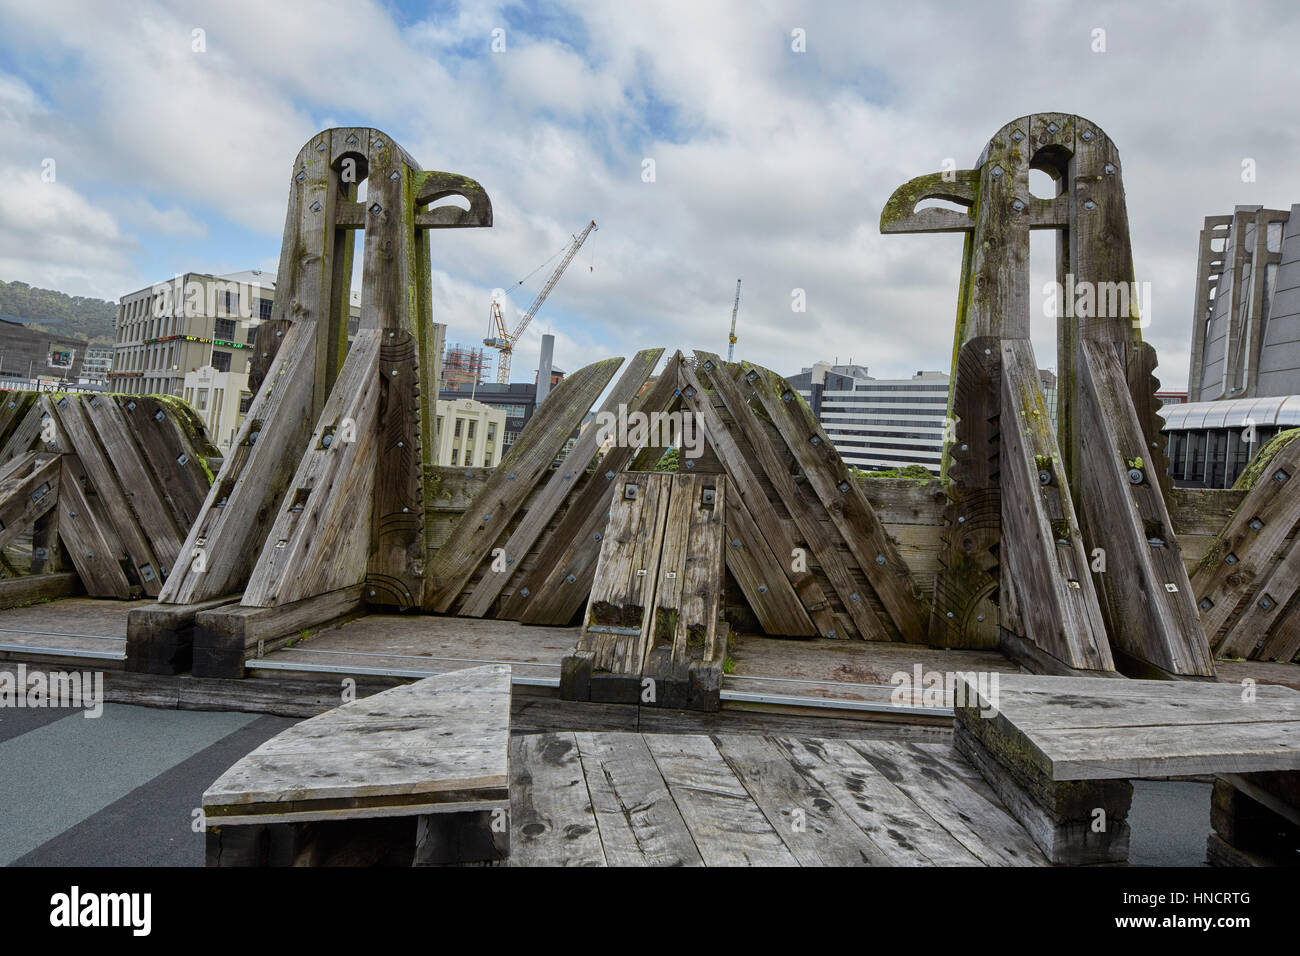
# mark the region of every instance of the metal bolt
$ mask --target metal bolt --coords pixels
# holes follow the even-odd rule
[[[733,548],[739,548],[741,545],[741,541],[738,539],[734,539],[730,542]]]
[[[601,541],[603,537],[602,533],[598,532],[593,533],[593,540],[597,541]]]
[[[695,464],[693,460],[688,460],[684,463],[686,470],[693,470]]]
[[[1082,138],[1085,142],[1089,142],[1093,139],[1093,135],[1091,131],[1084,131],[1082,134]]]
[[[991,355],[991,349],[986,348],[984,351],[985,356],[986,355]]]
[[[960,447],[961,451],[965,452],[969,450],[969,446],[966,444],[962,444]]]
[[[332,434],[324,434],[321,439],[321,443],[323,447],[329,447],[332,443]]]
[[[1249,524],[1250,529],[1257,532],[1261,530],[1263,526],[1262,520],[1255,518]]]
[[[810,440],[813,445],[820,444],[820,439],[817,435],[813,435]]]
[[[576,576],[570,573],[566,578],[566,583],[571,584],[576,583]]]
[[[1091,210],[1095,208],[1095,202],[1091,200],[1086,200],[1084,205],[1086,209]]]
[[[849,483],[845,481],[840,483],[838,487],[841,492],[848,492],[850,487]]]
[[[1040,470],[1038,473],[1038,479],[1041,485],[1045,486],[1051,484],[1052,477],[1050,472],[1046,470]]]
[[[1013,201],[1012,208],[1018,212],[1024,210],[1024,204],[1019,200]]]
[[[1024,137],[1022,133],[1018,129],[1012,133],[1011,139],[1018,143],[1022,141]]]
[[[1235,565],[1239,560],[1235,554],[1236,553],[1229,553],[1224,559],[1226,564],[1231,565]]]
[[[860,602],[860,595],[856,592],[850,594],[850,598],[851,602],[856,603]]]
[[[965,516],[960,516],[956,519],[959,524],[963,524],[966,520]]]
[[[977,622],[981,622],[982,623],[985,619],[983,615],[979,615],[978,617],[977,615]]]
[[[528,597],[530,594],[530,589],[526,588],[521,588],[519,593],[523,597]]]
[[[827,631],[826,636],[827,638],[834,639],[837,633],[835,629],[831,629]]]
[[[1269,610],[1273,607],[1273,603],[1271,599],[1267,594],[1259,600],[1258,605],[1263,610]]]
[[[1141,484],[1144,479],[1143,472],[1137,468],[1130,468],[1128,471],[1128,478],[1131,484]]]
[[[946,617],[950,619],[954,618],[954,613],[950,611],[951,612],[947,612]]]
[[[1116,169],[1113,164],[1107,163],[1104,167],[1104,173],[1107,175],[1113,175]]]
[[[1049,132],[1054,133],[1059,130],[1059,126],[1054,122],[1050,122],[1047,127]]]
[[[766,585],[761,585],[758,587],[758,591],[761,595],[767,593],[767,589]]]
[[[382,206],[377,202],[375,202],[369,207],[369,211],[374,214],[379,214],[382,210]]]
[[[883,565],[887,562],[883,554],[878,554],[875,560],[878,565]]]
[[[298,183],[302,183],[305,179],[305,173],[299,171],[295,178]]]
[[[605,478],[608,480],[614,478],[614,473],[611,471],[607,471],[605,474]],[[509,477],[514,478],[513,474]]]
[[[1198,607],[1203,611],[1207,611],[1213,606],[1213,602],[1206,598],[1204,598],[1199,602]]]
[[[390,180],[395,182],[400,179],[400,174],[395,171],[389,176]]]
[[[319,201],[314,201],[310,207],[313,212],[319,213],[321,209],[321,205]]]

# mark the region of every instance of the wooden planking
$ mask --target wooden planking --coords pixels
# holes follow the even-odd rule
[[[906,642],[924,641],[927,617],[913,589],[910,573],[859,486],[802,398],[772,371],[745,364],[746,378],[771,421],[776,425],[816,495],[822,503],[884,607],[895,630]],[[750,382],[750,372],[757,373]]]
[[[641,674],[644,647],[657,581],[659,561],[671,491],[671,474],[625,474],[620,478],[604,536],[579,648],[594,652],[593,668],[623,674]]]
[[[1268,660],[1273,659],[1289,661],[1296,652],[1294,633],[1287,621],[1300,607],[1297,597],[1300,592],[1300,547],[1293,541],[1278,557],[1254,590],[1252,599],[1224,633],[1220,643],[1223,654]]]
[[[648,746],[646,737],[632,733],[577,733],[575,739],[579,750],[592,810],[598,822],[605,858],[610,866],[700,866],[705,862]]]
[[[881,640],[889,639],[887,631],[864,601],[852,599],[859,587],[850,572],[850,563],[840,551],[840,539],[821,523],[824,509],[814,509],[799,492],[781,451],[771,443],[762,423],[733,377],[741,371],[736,366],[723,366],[720,359],[708,353],[698,352],[700,370],[715,387],[749,447],[756,455],[766,477],[771,483],[782,505],[786,508],[805,543],[846,610],[847,617],[857,632],[842,635]],[[840,630],[825,604],[824,595],[819,601],[820,587],[809,574],[814,590],[803,580],[795,582],[803,603],[824,637],[841,636]],[[752,505],[757,511],[762,505]]]
[[[60,456],[31,452],[14,460],[17,467],[9,469],[0,481],[0,550],[51,510],[57,502],[60,476]]]
[[[1174,776],[1221,772],[1247,772],[1300,769],[1300,692],[1279,686],[1259,686],[1252,697],[1237,685],[1187,681],[1111,680],[1010,675],[1001,677],[994,708],[991,687],[986,695],[960,677],[967,690],[965,704],[956,708],[957,720],[1013,770],[1038,774],[1052,781],[1120,779],[1148,776]]]
[[[692,369],[683,362],[680,368],[683,403],[695,413],[708,441],[729,476],[732,493],[728,498],[728,508],[736,511],[736,521],[749,523],[735,531],[744,538],[745,555],[727,550],[727,562],[745,563],[747,569],[764,569],[756,581],[754,574],[738,574],[737,579],[768,633],[810,637],[834,629],[834,621],[820,586],[809,570],[794,571],[794,541],[785,523],[780,520],[739,445],[745,438],[733,417],[729,428]],[[715,356],[697,351],[697,363],[720,362]]]
[[[83,406],[72,395],[56,402],[43,395],[43,404],[67,435],[70,444],[84,467],[89,484],[88,494],[92,491],[97,502],[96,515],[99,522],[112,528],[130,559],[142,588],[150,596],[158,595],[162,586],[161,565],[155,551],[143,532],[137,515],[104,451]]]
[[[1001,355],[999,339],[982,335],[963,344],[958,354],[953,395],[953,411],[957,419],[955,440],[948,450],[949,503],[945,511],[944,546],[934,584],[934,597],[928,636],[930,644],[948,647],[995,647],[998,636],[998,608],[993,605],[998,597],[1001,575],[998,554],[1002,537],[1000,476]],[[1003,608],[1017,634],[1022,626]]]
[[[790,753],[770,738],[751,736],[724,735],[715,739],[719,752],[801,866],[879,866],[892,864],[892,858],[866,834],[802,765],[792,760]]]
[[[616,358],[597,362],[564,379],[540,407],[475,500],[475,510],[466,514],[428,565],[425,575],[425,610],[448,611],[471,576],[514,517],[526,496],[549,466],[623,361]]]
[[[0,449],[0,465],[7,464],[36,447],[42,436],[43,422],[49,416],[41,396],[33,394],[31,401],[25,404],[17,403],[15,413],[25,408],[25,412],[11,425],[9,434]],[[56,451],[61,449],[48,447],[44,450]],[[17,401],[11,397],[10,401]]]
[[[92,509],[75,474],[70,471],[65,457],[60,480],[60,492],[58,498],[59,534],[88,594],[125,599],[131,596],[132,588],[118,560],[118,554],[107,538],[105,528],[107,519]]]
[[[116,402],[124,415],[183,533],[197,520],[212,483],[202,459],[216,456],[217,449],[202,437],[202,423],[188,406],[178,401],[165,402],[154,396],[115,395],[106,397]]]
[[[1003,591],[1017,588],[1018,620],[1027,639],[1044,652],[1071,667],[1086,670],[1114,670],[1088,561],[1060,462],[1059,450],[1051,429],[1031,347],[1027,338],[1002,341],[1001,463]],[[1039,474],[1046,470],[1052,479],[1044,485]]]
[[[210,825],[275,821],[280,822],[415,814],[508,806],[508,758],[510,698],[510,669],[502,665],[490,665],[438,675],[351,702],[288,728],[239,760],[203,793],[203,808]]]
[[[573,733],[552,733],[511,737],[510,743],[510,822],[512,832],[510,866],[605,866],[606,858],[583,771],[582,758]]]
[[[111,399],[92,396],[88,398],[69,396],[69,401],[79,402],[108,458],[121,481],[121,486],[139,524],[160,564],[160,572],[164,577],[176,563],[187,528],[183,529],[178,524],[178,516],[173,512],[142,455],[127,421],[120,408]],[[91,476],[98,488],[99,476]]]
[[[643,645],[636,656],[638,673],[656,676],[667,676],[673,672],[678,634],[684,626],[685,567],[692,543],[691,532],[692,520],[703,483],[697,475],[671,475],[667,481],[670,491],[661,548],[657,558],[657,583],[654,589],[650,622],[642,638]]]
[[[818,632],[785,573],[786,564],[775,556],[733,484],[728,480],[725,494],[726,540],[724,547],[726,566],[736,580],[767,635],[815,636]]]
[[[201,549],[205,557],[201,570],[192,562],[180,566],[172,573],[158,598],[164,603],[186,604],[206,601],[243,590],[311,434],[312,364],[315,359],[315,329],[308,322],[295,322],[284,335],[267,378],[257,393],[237,437],[235,448],[224,462],[197,521],[191,527],[182,550],[187,556]]]
[[[1259,650],[1256,645],[1260,634],[1232,628],[1249,602],[1257,601],[1276,563],[1294,544],[1295,529],[1300,526],[1300,496],[1294,491],[1294,481],[1300,474],[1300,440],[1293,440],[1277,453],[1216,538],[1215,542],[1190,579],[1199,605],[1201,623],[1214,651],[1221,656],[1249,656]],[[1273,595],[1278,602],[1285,601],[1284,595]],[[1227,642],[1228,632],[1233,631],[1233,641]]]
[[[843,740],[783,736],[777,740],[798,767],[811,776],[846,813],[888,856],[895,866],[978,866],[984,863],[887,778],[864,756]]]
[[[503,600],[499,616],[517,619],[525,623],[567,626],[586,604],[601,546],[601,535],[608,517],[619,474],[638,456],[639,449],[616,444],[607,451],[580,491],[573,496],[564,517],[541,547],[533,570],[525,575],[512,595]],[[682,361],[680,352],[676,352],[650,388],[636,399],[634,411],[649,413],[671,409],[674,404],[678,381],[676,367]]]
[[[855,739],[849,744],[936,821],[967,849],[987,865],[1014,866],[1045,865],[1045,860],[1031,838],[1000,804],[973,789],[919,745]]]
[[[707,866],[747,865],[770,866],[793,866],[799,863],[708,737],[652,736],[644,738],[657,766],[694,839],[703,860]]]
[[[378,358],[377,382],[368,401],[378,407],[373,427],[378,446],[364,461],[374,474],[367,482],[372,503],[367,581],[375,595],[372,602],[404,609],[420,606],[423,598],[424,542],[423,464],[420,446],[420,416],[419,365],[414,334],[386,327],[379,331]],[[335,389],[348,396],[349,388]],[[352,499],[365,502],[366,495]]]
[[[251,574],[241,604],[251,607],[269,607],[290,603],[362,582],[366,577],[370,510],[357,504],[369,500],[378,465],[376,454],[379,377],[380,330],[364,329],[359,331],[338,381],[339,387],[332,391],[275,519]]]
[[[1119,650],[1176,675],[1212,676],[1214,671],[1209,648],[1198,617],[1193,593],[1161,491],[1144,454],[1148,451],[1115,347],[1088,338],[1081,342],[1077,363],[1079,447],[1085,466],[1077,483],[1086,520],[1085,535],[1090,549],[1101,547],[1106,552],[1107,570],[1097,581],[1109,636]],[[1135,485],[1128,475],[1135,461],[1145,477]]]
[[[597,423],[602,414],[618,414],[620,409],[628,408],[653,371],[663,353],[663,347],[641,350],[631,361],[603,403],[596,419],[583,431],[559,468],[555,469],[503,546],[507,562],[507,570],[503,573],[485,574],[471,594],[458,609],[457,613],[466,616],[481,617],[485,615],[519,566],[523,557],[532,549],[561,504],[577,487],[581,477],[597,452],[604,434]]]
[[[721,605],[724,577],[723,539],[725,532],[725,511],[726,485],[714,476],[701,476],[693,483],[680,476],[673,477],[673,496],[689,495],[689,537],[681,572],[682,583],[672,653],[671,674],[684,679],[691,665],[700,662],[711,663],[721,668],[725,651],[725,630],[720,627]],[[702,495],[711,490],[715,496],[712,504],[702,502]]]

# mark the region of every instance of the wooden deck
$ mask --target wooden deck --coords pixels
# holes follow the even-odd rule
[[[520,736],[511,740],[511,866],[817,866],[1046,865],[1043,855],[976,772],[944,745],[795,737],[668,735],[624,733],[563,733]]]

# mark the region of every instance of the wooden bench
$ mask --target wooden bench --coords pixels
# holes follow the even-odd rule
[[[1295,844],[1300,820],[1300,692],[1275,685],[1000,675],[997,684],[978,689],[968,677],[959,678],[955,738],[956,748],[974,764],[1054,864],[1121,863],[1127,861],[1129,834],[1127,819],[1134,778],[1219,774],[1209,855],[1212,862],[1228,861],[1233,855],[1219,851],[1233,842],[1233,820],[1255,812],[1267,800],[1286,841]],[[1252,823],[1243,829],[1256,834],[1261,827]],[[1230,798],[1224,787],[1231,787],[1240,797]]]
[[[202,803],[207,832],[207,866],[415,864],[422,865],[497,861],[508,856],[508,760],[511,668],[494,664],[438,675],[351,702],[291,727],[239,760],[204,793]]]

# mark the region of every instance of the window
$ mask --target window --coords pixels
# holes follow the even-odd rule
[[[450,465],[455,466],[459,464],[458,457],[459,459],[459,453],[458,449],[453,449],[451,452]]]
[[[467,438],[472,440],[475,436],[475,428],[476,422],[472,419],[467,421]]]
[[[496,424],[490,422],[487,426],[487,440],[490,444],[495,441],[496,433]]]
[[[212,358],[212,365],[214,369],[220,372],[229,372],[231,367],[231,361],[232,353],[213,349]]]
[[[492,454],[489,452],[484,455],[484,467],[492,467],[493,463]]]
[[[462,434],[463,419],[458,418],[455,420],[454,431],[454,437],[460,437]]]
[[[199,389],[197,393],[197,402],[195,407],[199,411],[204,411],[207,409],[208,399],[208,389]]]
[[[234,339],[236,332],[236,324],[234,320],[219,318],[215,320],[215,326],[214,337],[219,339],[230,341]]]
[[[257,335],[257,326],[250,325],[247,330],[246,341],[249,345],[253,345],[256,343]]]
[[[257,299],[258,311],[258,315],[261,320],[266,321],[270,320],[272,315],[272,300],[268,299]],[[250,337],[250,342],[253,340]]]
[[[252,396],[250,392],[244,391],[241,394],[239,410],[239,414],[246,414],[251,404]]]

